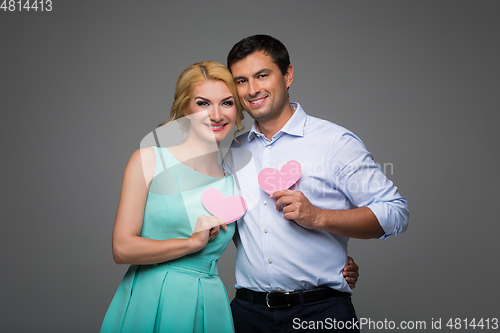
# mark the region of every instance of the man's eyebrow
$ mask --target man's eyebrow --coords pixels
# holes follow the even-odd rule
[[[264,68],[260,70],[253,74],[253,76],[257,76],[263,73],[268,73],[273,72],[270,69]],[[235,79],[233,80],[237,81],[241,79],[247,79],[247,77],[243,76],[238,76],[233,78]]]
[[[272,71],[269,69],[265,68],[263,69],[262,69],[255,73],[254,76],[257,76],[263,73],[269,73]]]
[[[246,79],[246,77],[242,76],[236,76],[238,77],[234,77],[234,81],[236,81],[242,79]]]

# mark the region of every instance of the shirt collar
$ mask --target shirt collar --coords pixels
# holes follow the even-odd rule
[[[303,137],[304,133],[304,128],[306,120],[306,113],[302,108],[299,103],[291,102],[290,105],[295,111],[292,116],[279,132],[275,134],[275,137],[282,134],[279,133],[285,133],[290,135]],[[248,141],[252,141],[255,137],[258,134],[262,135],[256,121],[255,120],[247,137]]]

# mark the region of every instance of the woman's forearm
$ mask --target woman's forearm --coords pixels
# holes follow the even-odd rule
[[[204,246],[202,246],[192,238],[182,239],[178,239],[158,240],[148,239],[138,236],[131,236],[120,240],[113,240],[113,255],[114,259],[117,264],[152,264],[166,261],[174,259],[199,251]]]

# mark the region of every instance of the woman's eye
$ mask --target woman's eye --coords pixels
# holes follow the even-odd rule
[[[226,106],[230,106],[234,105],[234,101],[227,101],[222,104]]]
[[[206,106],[209,104],[207,102],[201,101],[197,101],[197,105],[200,106]]]

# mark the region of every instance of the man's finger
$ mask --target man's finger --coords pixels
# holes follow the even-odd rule
[[[280,190],[282,191],[277,191],[271,194],[270,198],[277,198],[281,197],[285,195],[291,195],[296,191],[290,190]]]
[[[349,278],[353,278],[357,279],[359,277],[359,273],[356,271],[344,271],[343,274],[344,277]]]
[[[280,211],[282,207],[290,205],[293,201],[293,198],[290,196],[281,196],[276,202],[276,210]]]

